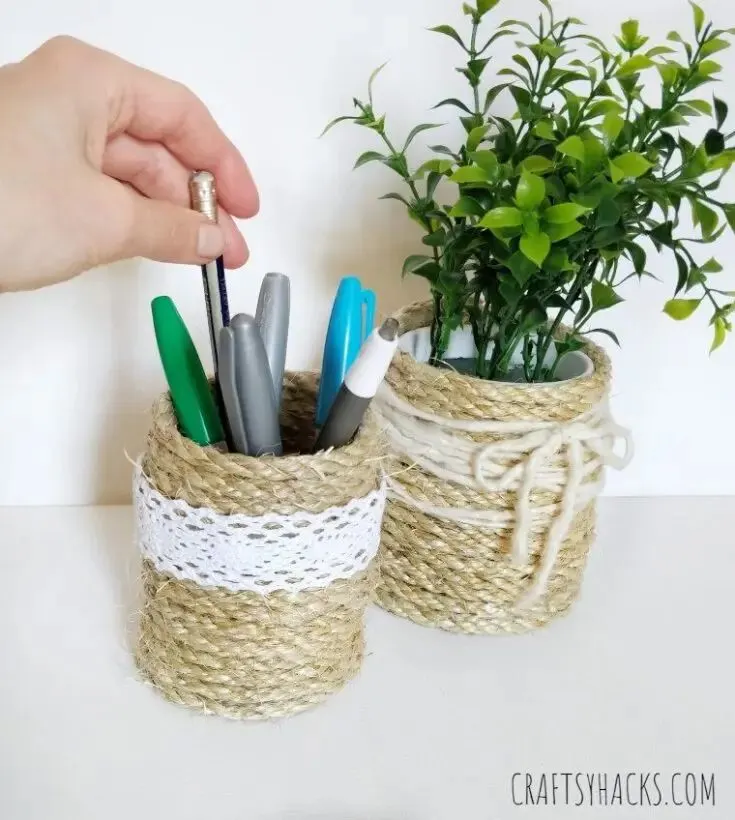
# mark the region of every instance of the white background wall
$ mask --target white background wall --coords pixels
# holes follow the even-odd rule
[[[206,102],[250,162],[262,195],[262,214],[244,227],[253,254],[247,268],[228,277],[233,311],[253,310],[261,275],[279,269],[292,276],[295,309],[288,363],[290,367],[317,366],[334,287],[341,276],[354,272],[377,291],[383,314],[425,293],[421,282],[400,282],[401,259],[420,247],[420,238],[396,202],[377,202],[377,197],[397,186],[388,170],[374,165],[351,173],[356,154],[373,146],[370,135],[348,125],[318,142],[317,137],[326,121],[348,111],[352,95],[363,93],[369,72],[387,58],[391,61],[377,85],[377,104],[387,112],[390,130],[402,136],[417,122],[433,120],[425,111],[438,100],[465,89],[453,69],[460,57],[452,42],[423,30],[444,21],[462,25],[459,0],[325,0],[266,2],[259,0],[130,0],[121,4],[92,0],[24,0],[0,26],[0,62],[16,60],[56,33],[70,33],[189,84]],[[136,454],[143,446],[149,402],[164,385],[149,319],[149,301],[160,292],[173,296],[205,354],[208,346],[199,271],[136,261],[88,273],[76,281],[34,294],[3,295],[0,303],[0,505],[77,504],[126,501],[130,468],[123,453]],[[632,283],[626,303],[606,317],[621,338],[623,350],[611,349],[615,364],[614,408],[619,421],[634,428],[638,455],[625,474],[609,476],[610,495],[734,494],[735,342],[709,359],[710,332],[704,314],[680,326],[660,313],[676,274],[669,259],[658,260],[649,267],[669,284]],[[558,12],[582,17],[598,35],[608,35],[629,15],[640,18],[644,31],[662,38],[673,25],[689,32],[691,12],[684,0],[618,0],[614,4],[556,0]],[[735,287],[733,236],[727,235],[717,251],[727,269],[722,279]],[[735,25],[731,4],[709,0],[703,5],[722,27]],[[734,58],[724,54],[726,84],[717,92],[735,105]],[[537,9],[533,0],[504,0],[508,17]],[[444,121],[452,109],[441,109],[437,121]],[[416,158],[425,150],[419,138]]]

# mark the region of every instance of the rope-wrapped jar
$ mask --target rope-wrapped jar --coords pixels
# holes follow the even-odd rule
[[[381,476],[383,445],[374,419],[370,413],[355,439],[345,447],[312,455],[317,376],[310,373],[289,374],[285,377],[281,419],[285,456],[253,458],[200,447],[179,433],[168,393],[156,402],[146,451],[137,471],[134,490],[143,567],[143,602],[136,656],[139,671],[170,700],[206,712],[237,718],[271,718],[296,713],[325,699],[357,674],[364,654],[363,614],[373,595],[384,498]]]
[[[613,423],[607,403],[611,371],[609,359],[602,349],[588,341],[584,351],[591,361],[590,373],[564,381],[528,384],[491,382],[419,361],[404,349],[396,355],[375,406],[391,450],[386,469],[389,496],[383,525],[378,602],[384,609],[422,624],[462,633],[516,633],[538,628],[568,610],[578,594],[595,528],[595,500],[601,491],[605,466],[624,467],[632,453],[629,432]],[[396,314],[402,334],[428,327],[433,312],[429,302],[409,306]],[[626,440],[625,455],[617,455],[613,447],[618,439]]]

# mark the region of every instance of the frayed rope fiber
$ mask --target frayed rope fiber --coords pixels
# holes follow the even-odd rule
[[[595,368],[591,375],[552,384],[510,384],[484,381],[418,362],[405,352],[397,354],[375,406],[393,456],[386,467],[389,497],[383,528],[378,602],[386,609],[421,624],[464,633],[516,633],[538,628],[567,610],[577,597],[594,531],[596,498],[603,487],[604,467],[624,468],[633,454],[630,433],[613,422],[607,405],[611,363],[602,349],[588,342],[585,349]],[[431,319],[431,305],[421,303],[407,307],[397,315],[403,332],[425,327]],[[614,448],[619,439],[625,442],[625,454],[618,455]]]
[[[339,552],[338,578],[320,571],[319,561],[329,570],[328,555],[298,553],[300,572],[315,572],[313,579],[291,578],[295,591],[278,587],[273,561],[266,556],[261,566],[268,567],[267,585],[262,592],[252,589],[257,580],[245,575],[250,564],[238,562],[232,539],[222,551],[229,556],[229,587],[241,576],[240,590],[216,585],[218,538],[241,539],[245,549],[271,549],[275,560],[278,544],[271,527],[283,526],[284,517],[295,517],[283,538],[301,538],[300,526],[313,526],[323,512],[331,526],[330,541],[320,540],[321,529],[304,539],[304,550],[339,549],[333,517],[354,514],[354,501],[380,493],[384,444],[371,413],[353,442],[344,448],[307,456],[312,444],[317,378],[312,373],[289,373],[285,377],[281,425],[287,456],[252,458],[197,446],[179,433],[168,394],[157,401],[141,472],[156,493],[142,493],[148,505],[154,497],[159,507],[152,512],[139,504],[139,515],[191,515],[193,536],[207,553],[204,569],[177,562],[176,541],[142,545],[144,594],[136,656],[141,674],[169,700],[206,712],[241,719],[286,717],[316,704],[343,687],[359,671],[364,653],[363,614],[373,595],[377,579],[377,562],[370,557],[377,551],[379,526],[366,530],[365,556],[359,548],[354,553],[354,574],[345,578],[345,550]],[[180,521],[175,528],[142,528],[162,539],[181,532]],[[222,525],[222,515],[232,516],[234,524],[228,531]],[[253,516],[265,516],[262,529],[253,528]],[[374,501],[369,508],[380,516],[383,503]],[[177,502],[167,507],[165,498]]]

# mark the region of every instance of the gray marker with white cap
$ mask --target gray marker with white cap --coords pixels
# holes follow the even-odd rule
[[[345,445],[350,441],[357,431],[368,408],[387,372],[398,344],[399,323],[390,317],[378,329],[374,330],[362,346],[357,358],[347,373],[319,435],[315,447],[315,452]]]

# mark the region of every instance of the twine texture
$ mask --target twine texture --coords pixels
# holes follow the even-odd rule
[[[381,472],[384,445],[371,413],[352,444],[311,456],[317,378],[312,373],[288,373],[285,377],[281,423],[286,456],[252,458],[197,446],[179,433],[168,394],[156,401],[146,450],[136,482],[143,563],[143,602],[136,656],[139,671],[171,701],[211,713],[241,719],[286,717],[316,704],[344,686],[359,671],[364,653],[363,620],[377,581],[377,526],[361,526],[363,545],[356,544],[353,516],[382,515]],[[274,532],[283,535],[283,550],[292,554],[295,563],[285,567]],[[205,554],[192,557],[191,544],[183,541],[187,529]],[[337,533],[343,528],[348,534],[350,548],[345,551]],[[260,552],[256,559],[237,554],[240,547]],[[261,589],[257,573],[264,573]]]
[[[568,610],[578,594],[595,525],[595,500],[602,488],[606,465],[622,469],[633,455],[629,432],[612,421],[608,405],[611,363],[602,349],[588,341],[584,350],[594,364],[592,374],[557,383],[525,384],[490,382],[420,363],[405,351],[397,353],[377,403],[377,411],[390,445],[391,458],[387,466],[389,497],[383,528],[378,601],[385,609],[425,625],[466,633],[516,633],[538,628]],[[420,302],[397,313],[402,333],[423,328],[431,321],[431,305]],[[626,444],[624,454],[615,452],[620,439]]]

